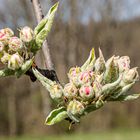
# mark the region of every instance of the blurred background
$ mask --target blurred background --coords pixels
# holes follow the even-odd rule
[[[106,59],[113,55],[128,55],[131,59],[131,67],[136,66],[140,67],[139,55],[140,51],[140,0],[74,0],[60,0],[60,4],[51,33],[49,35],[48,42],[56,71],[61,82],[64,83],[68,82],[67,73],[70,67],[78,65],[79,67],[87,59],[90,50],[93,46],[97,53],[100,46]],[[111,132],[115,130],[119,130],[122,131],[127,130],[128,134],[134,130],[139,134],[136,140],[140,139],[140,99],[131,102],[123,103],[111,103],[107,104],[101,109],[94,112],[83,118],[80,124],[74,125],[70,131],[68,129],[69,125],[66,121],[50,127],[44,125],[45,118],[51,109],[53,104],[48,95],[47,91],[43,88],[39,82],[32,83],[28,76],[23,76],[17,80],[15,77],[0,78],[0,136],[12,136],[27,135],[38,136],[54,134],[83,133],[88,133]],[[29,26],[33,28],[37,25],[31,2],[28,0],[0,0],[0,28],[9,27],[13,29],[18,35],[17,27]],[[58,0],[40,0],[44,13],[47,13],[51,5],[52,5]],[[130,92],[138,93],[140,90],[138,82]],[[43,59],[41,54],[38,60],[38,65],[43,68]],[[118,137],[114,140],[120,140]],[[127,140],[130,138],[129,135]]]

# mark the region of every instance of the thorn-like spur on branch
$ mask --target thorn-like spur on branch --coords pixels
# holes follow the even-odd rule
[[[53,64],[50,53],[49,47],[47,41],[48,40],[46,40],[43,45],[42,49],[45,60],[45,63],[48,69],[51,70],[53,69]],[[41,21],[44,16],[42,10],[41,5],[39,0],[31,0],[34,10],[36,18],[38,23]]]

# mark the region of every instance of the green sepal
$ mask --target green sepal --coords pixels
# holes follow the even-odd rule
[[[7,68],[5,69],[0,70],[0,77],[4,77],[14,75],[15,73],[16,72],[10,69]]]
[[[86,114],[96,110],[100,108],[104,105],[104,102],[102,100],[98,100],[96,103],[89,105],[86,107],[84,113]]]
[[[90,54],[86,62],[81,66],[81,70],[84,71],[89,70],[93,70],[94,65],[96,57],[95,56],[95,52],[93,47],[92,50],[91,49]]]
[[[50,32],[54,18],[56,12],[58,7],[59,2],[57,2],[57,3],[53,5],[50,9],[48,13],[41,21],[37,26],[34,31],[35,37],[35,45],[32,45],[34,46],[30,49],[34,52],[40,49],[41,48],[43,43],[47,37],[49,32]]]
[[[31,60],[28,60],[22,65],[20,69],[15,72],[15,74],[17,77],[18,78],[22,75],[26,73],[31,67],[33,63],[33,59],[29,59]]]
[[[65,107],[61,107],[57,109],[55,109],[50,113],[46,119],[45,124],[46,125],[53,125],[63,120],[68,117]]]

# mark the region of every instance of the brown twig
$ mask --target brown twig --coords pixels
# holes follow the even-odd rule
[[[50,51],[47,41],[47,39],[43,44],[42,50],[43,52],[44,57],[46,66],[49,70],[52,70],[53,68],[53,63],[51,58]],[[36,18],[38,23],[41,21],[44,16],[42,10],[41,5],[39,0],[31,0],[34,10]]]

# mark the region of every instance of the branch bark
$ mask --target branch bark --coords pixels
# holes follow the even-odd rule
[[[45,61],[45,63],[46,67],[50,70],[55,69],[53,67],[53,63],[51,57],[50,51],[47,40],[43,43],[43,45],[42,49]],[[44,16],[42,10],[40,2],[40,0],[31,0],[35,14],[36,18],[38,23],[41,21]]]

